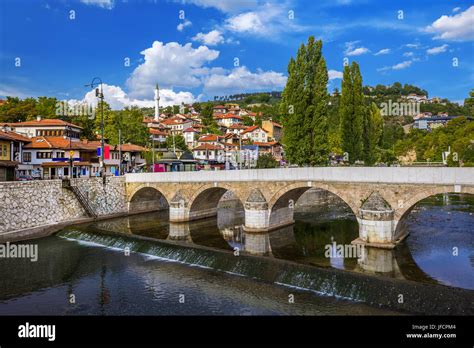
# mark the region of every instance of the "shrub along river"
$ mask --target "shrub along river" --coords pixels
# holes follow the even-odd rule
[[[38,261],[32,262],[28,259],[0,259],[0,314],[69,315],[194,315],[198,314],[257,315],[392,315],[411,313],[434,314],[472,314],[474,293],[474,196],[458,194],[437,195],[420,202],[407,217],[408,238],[393,250],[366,248],[362,254],[343,257],[329,250],[331,246],[347,245],[358,236],[358,224],[351,211],[333,196],[319,192],[309,192],[306,198],[299,201],[296,208],[295,224],[266,234],[246,234],[242,229],[243,207],[232,198],[220,202],[218,217],[182,224],[168,223],[166,211],[140,214],[68,227],[55,235],[23,243],[38,243]]]

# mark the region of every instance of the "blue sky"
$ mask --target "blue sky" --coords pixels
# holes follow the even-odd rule
[[[429,91],[430,95],[462,101],[474,85],[474,1],[387,1],[367,0],[271,1],[249,0],[234,1],[214,0],[57,0],[53,1],[1,0],[0,5],[0,98],[9,95],[22,97],[46,95],[68,100],[92,100],[93,96],[85,86],[95,76],[100,76],[105,84],[104,94],[114,108],[134,104],[142,106],[150,106],[155,82],[161,86],[162,105],[211,99],[216,95],[225,95],[244,92],[282,90],[286,80],[288,59],[294,56],[299,45],[312,35],[323,40],[323,51],[330,74],[329,90],[340,86],[344,59],[359,62],[365,85],[388,84],[397,81],[416,85]]]

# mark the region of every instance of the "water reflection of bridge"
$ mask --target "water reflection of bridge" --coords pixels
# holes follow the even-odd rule
[[[191,222],[171,223],[167,221],[167,212],[124,217],[119,222],[110,220],[94,223],[95,228],[102,230],[119,231],[123,233],[141,235],[158,239],[210,247],[225,250],[256,255],[261,255],[311,264],[318,266],[338,268],[374,274],[378,274],[395,278],[421,281],[431,283],[436,282],[417,265],[406,243],[401,243],[396,249],[386,249],[365,247],[364,252],[360,258],[344,258],[332,256],[325,260],[321,260],[327,242],[322,238],[316,238],[315,243],[319,260],[307,256],[315,250],[307,251],[295,237],[295,226],[291,225],[275,230],[264,233],[250,233],[245,231],[243,227],[243,216],[236,213],[235,209],[221,209],[217,217],[199,220]],[[151,222],[154,227],[150,230]]]

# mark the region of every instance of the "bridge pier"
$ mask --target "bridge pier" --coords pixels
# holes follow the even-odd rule
[[[394,218],[394,211],[378,192],[373,192],[365,201],[359,210],[359,213],[357,219],[359,223],[359,238],[353,241],[354,244],[362,244],[374,247],[391,249],[395,247],[406,235],[399,236],[395,235],[397,223]]]
[[[190,225],[187,223],[170,223],[169,226],[169,233],[167,238],[168,240],[192,242],[191,234],[190,229]]]

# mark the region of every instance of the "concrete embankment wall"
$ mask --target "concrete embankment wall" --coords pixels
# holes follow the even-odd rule
[[[46,180],[42,181],[14,182],[0,182],[0,240],[10,240],[25,239],[44,235],[52,226],[88,219],[86,212],[72,191],[62,187],[62,180]],[[98,216],[102,217],[126,212],[125,182],[123,178],[112,177],[106,179],[105,186],[101,178],[88,178],[72,179],[73,185],[76,185],[87,199]]]

